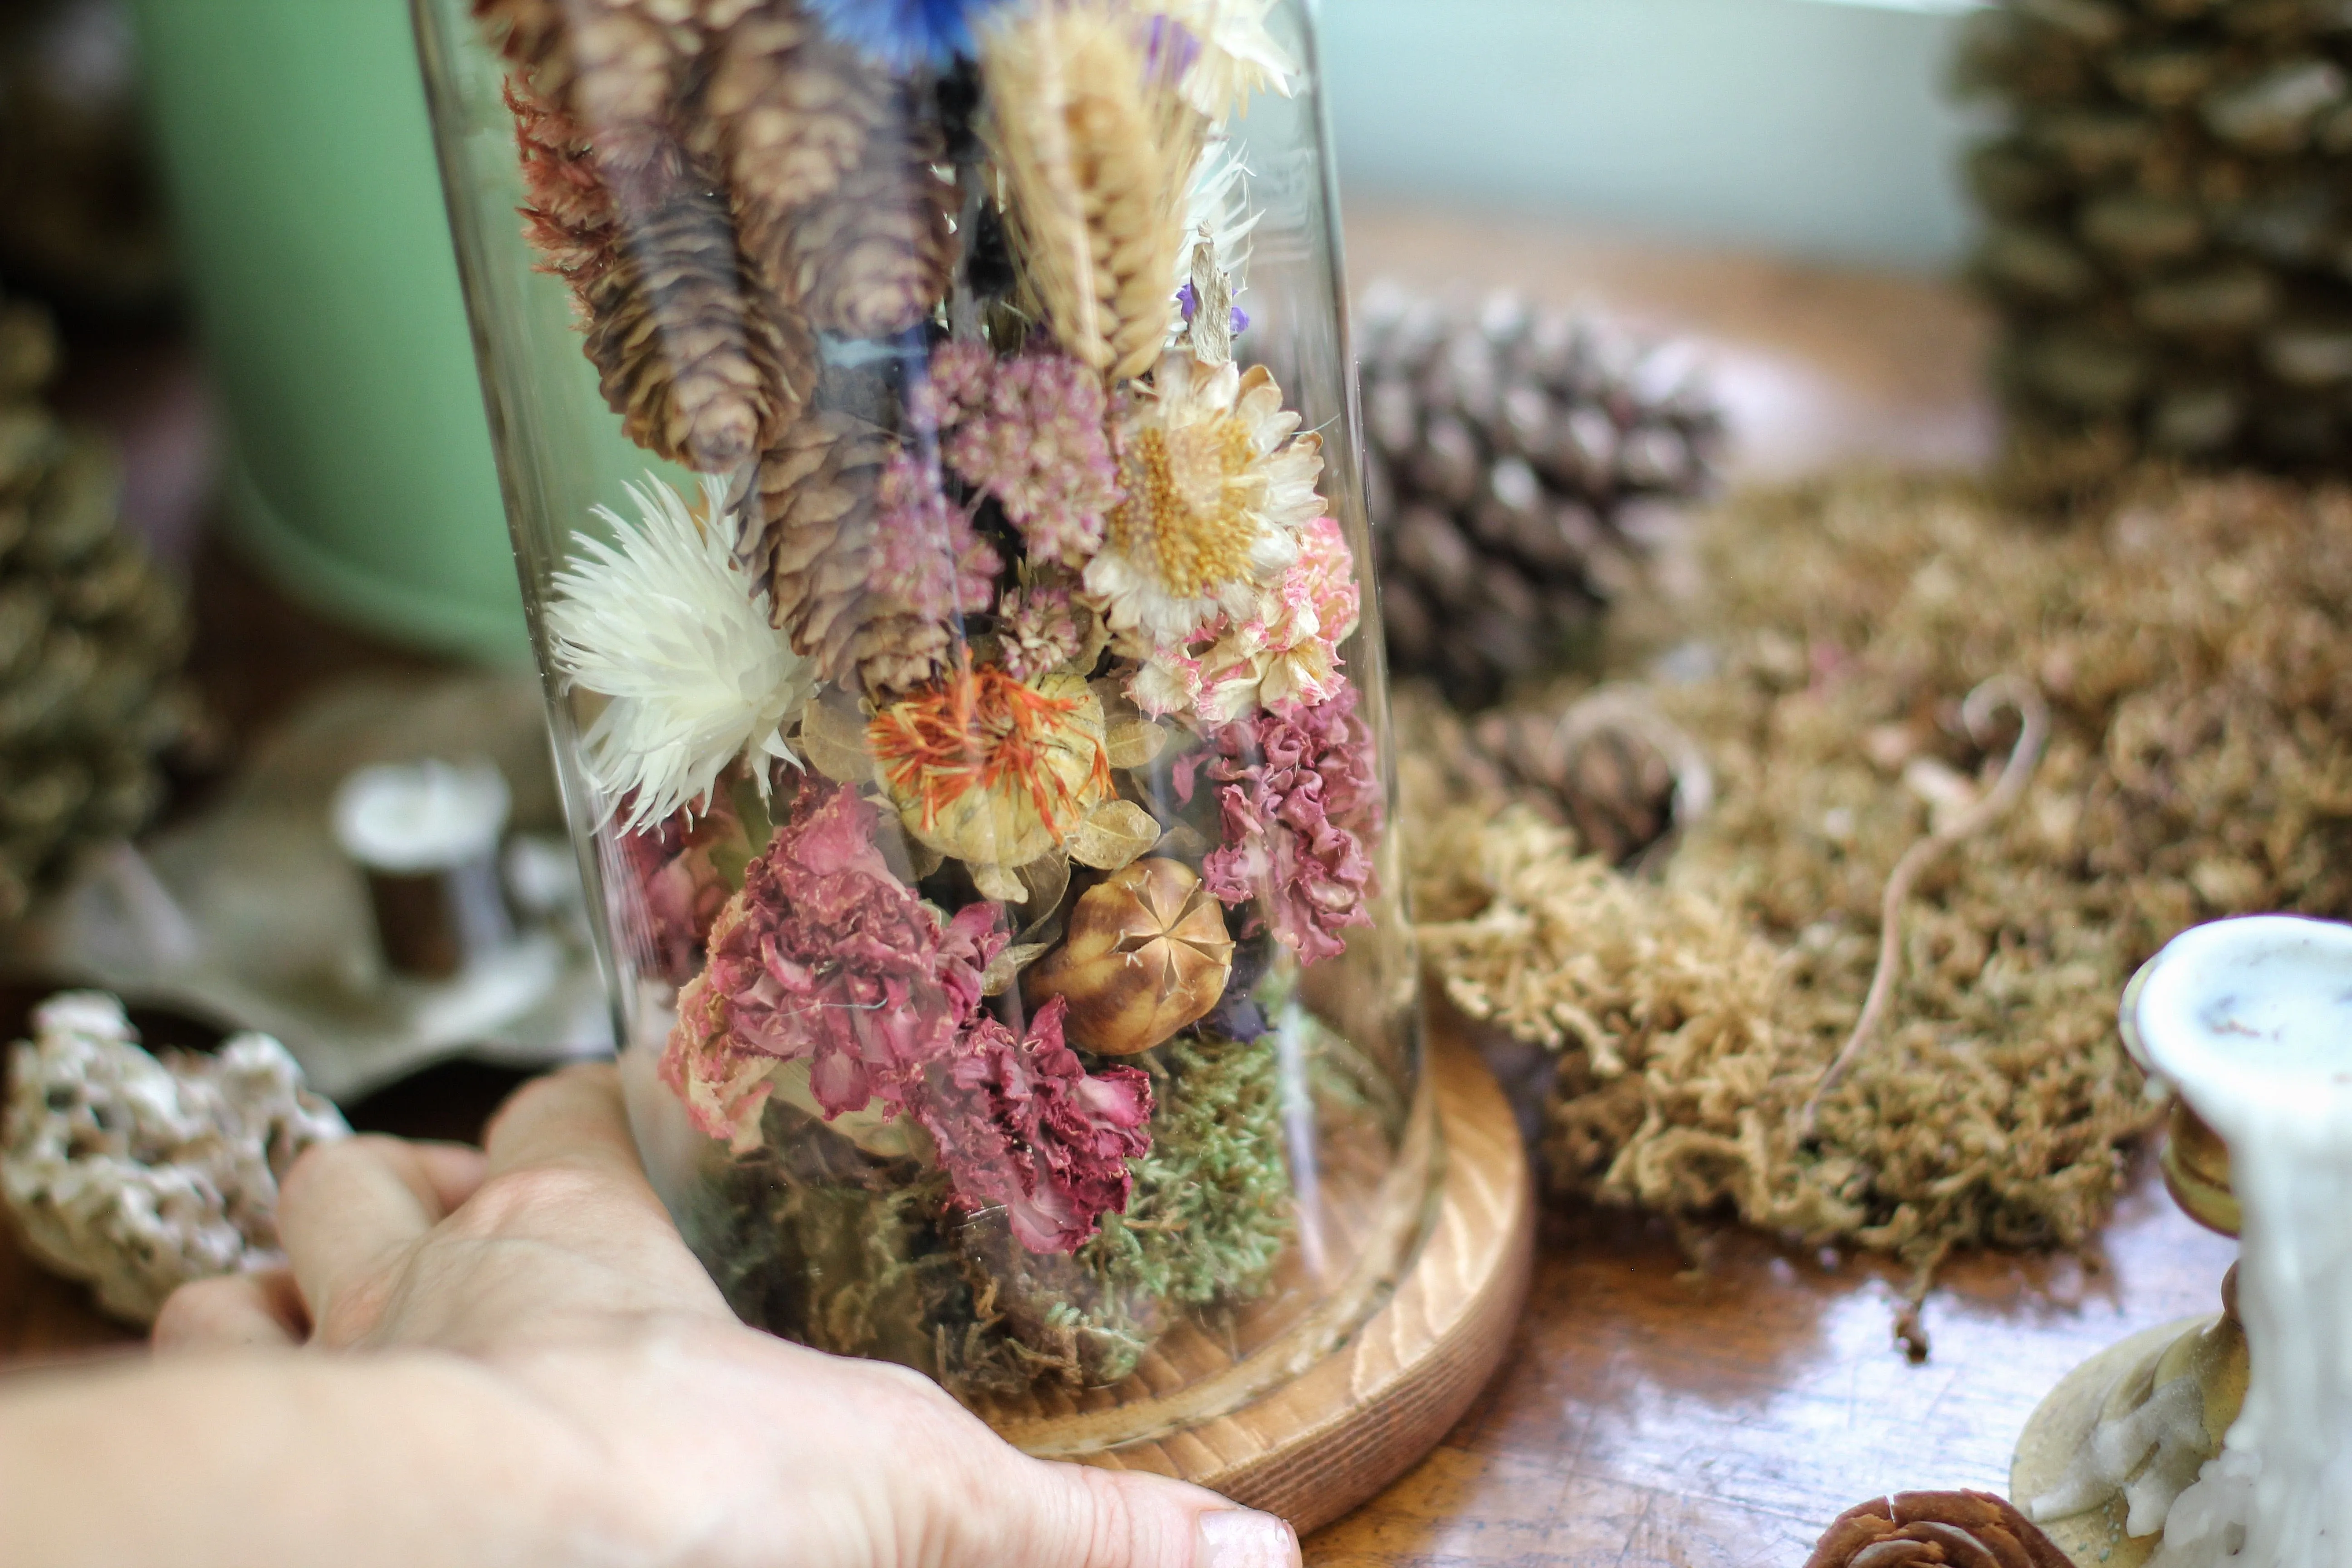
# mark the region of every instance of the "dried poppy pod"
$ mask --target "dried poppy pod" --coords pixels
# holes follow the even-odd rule
[[[1057,994],[1068,1002],[1067,1034],[1072,1042],[1103,1054],[1131,1055],[1152,1047],[1208,1014],[1221,998],[1231,973],[1234,947],[1219,904],[1191,868],[1171,858],[1146,858],[1131,865],[1081,896],[1070,918],[1068,939],[1024,976],[1024,995],[1033,1007]]]

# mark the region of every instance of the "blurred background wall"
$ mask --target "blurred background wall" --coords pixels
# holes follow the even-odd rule
[[[1967,224],[1956,166],[1967,120],[1943,91],[1954,30],[1976,0],[1322,0],[1322,38],[1342,181],[1349,195],[1539,208],[1569,219],[1672,238],[1744,244],[1814,258],[1933,268],[1953,263],[1966,246]]]

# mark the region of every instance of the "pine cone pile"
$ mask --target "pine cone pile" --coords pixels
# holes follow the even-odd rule
[[[2006,130],[1970,156],[1969,180],[1990,219],[1973,272],[2006,323],[2000,378],[2021,449],[2063,462],[2069,453],[2105,452],[2111,467],[2138,451],[2294,467],[2340,467],[2352,425],[2352,45],[2341,5],[2318,0],[2005,0],[1971,20],[1958,68],[1961,88],[2006,109]]]
[[[1400,672],[1432,677],[1455,703],[1473,708],[1494,701],[1511,680],[1561,666],[1591,640],[1602,614],[1638,561],[1641,508],[1691,499],[1709,486],[1724,417],[1681,356],[1622,341],[1562,313],[1533,311],[1507,295],[1468,310],[1378,285],[1362,300],[1360,363],[1370,447],[1370,495],[1391,662]]]
[[[156,756],[183,734],[188,706],[176,677],[186,639],[183,606],[140,547],[116,527],[119,479],[111,455],[98,438],[63,429],[37,398],[56,363],[56,342],[45,316],[29,305],[0,301],[0,922],[19,915],[42,880],[60,870],[76,847],[131,833],[148,817],[161,792]]]

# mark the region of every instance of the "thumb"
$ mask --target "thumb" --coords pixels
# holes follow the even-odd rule
[[[975,1542],[974,1564],[1027,1563],[1041,1568],[1300,1568],[1297,1539],[1286,1522],[1273,1515],[1238,1507],[1212,1491],[1158,1476],[1019,1458],[1022,1473],[998,1493],[994,1517],[971,1533],[995,1537]]]

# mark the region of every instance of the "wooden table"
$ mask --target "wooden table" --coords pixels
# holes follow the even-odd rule
[[[1898,1278],[1867,1264],[1787,1254],[1750,1234],[1724,1236],[1704,1274],[1693,1274],[1664,1228],[1622,1215],[1557,1214],[1549,1217],[1530,1303],[1502,1374],[1429,1458],[1380,1498],[1307,1543],[1317,1568],[1795,1565],[1826,1521],[1852,1502],[1894,1489],[1964,1486],[2003,1489],[2011,1443],[2041,1395],[2079,1360],[2137,1329],[2210,1310],[2235,1245],[2199,1230],[2172,1207],[2144,1167],[2095,1260],[1975,1258],[1952,1265],[1926,1314],[1933,1354],[1911,1365],[1889,1333]],[[1673,253],[1518,221],[1371,208],[1355,212],[1349,237],[1356,278],[1517,287],[1538,300],[1592,303],[1637,324],[1699,338],[1740,431],[1735,469],[1767,478],[1853,456],[1950,462],[1982,457],[1993,432],[1976,374],[1985,336],[1975,312],[1941,286],[1759,260]],[[291,614],[236,568],[214,559],[202,574],[206,636],[199,658],[236,731],[248,731],[289,697],[288,669],[367,665],[368,649]],[[126,1337],[0,1240],[0,1361],[41,1358],[120,1342]],[[498,1085],[479,1077],[423,1086],[377,1110],[386,1127],[458,1132]]]

